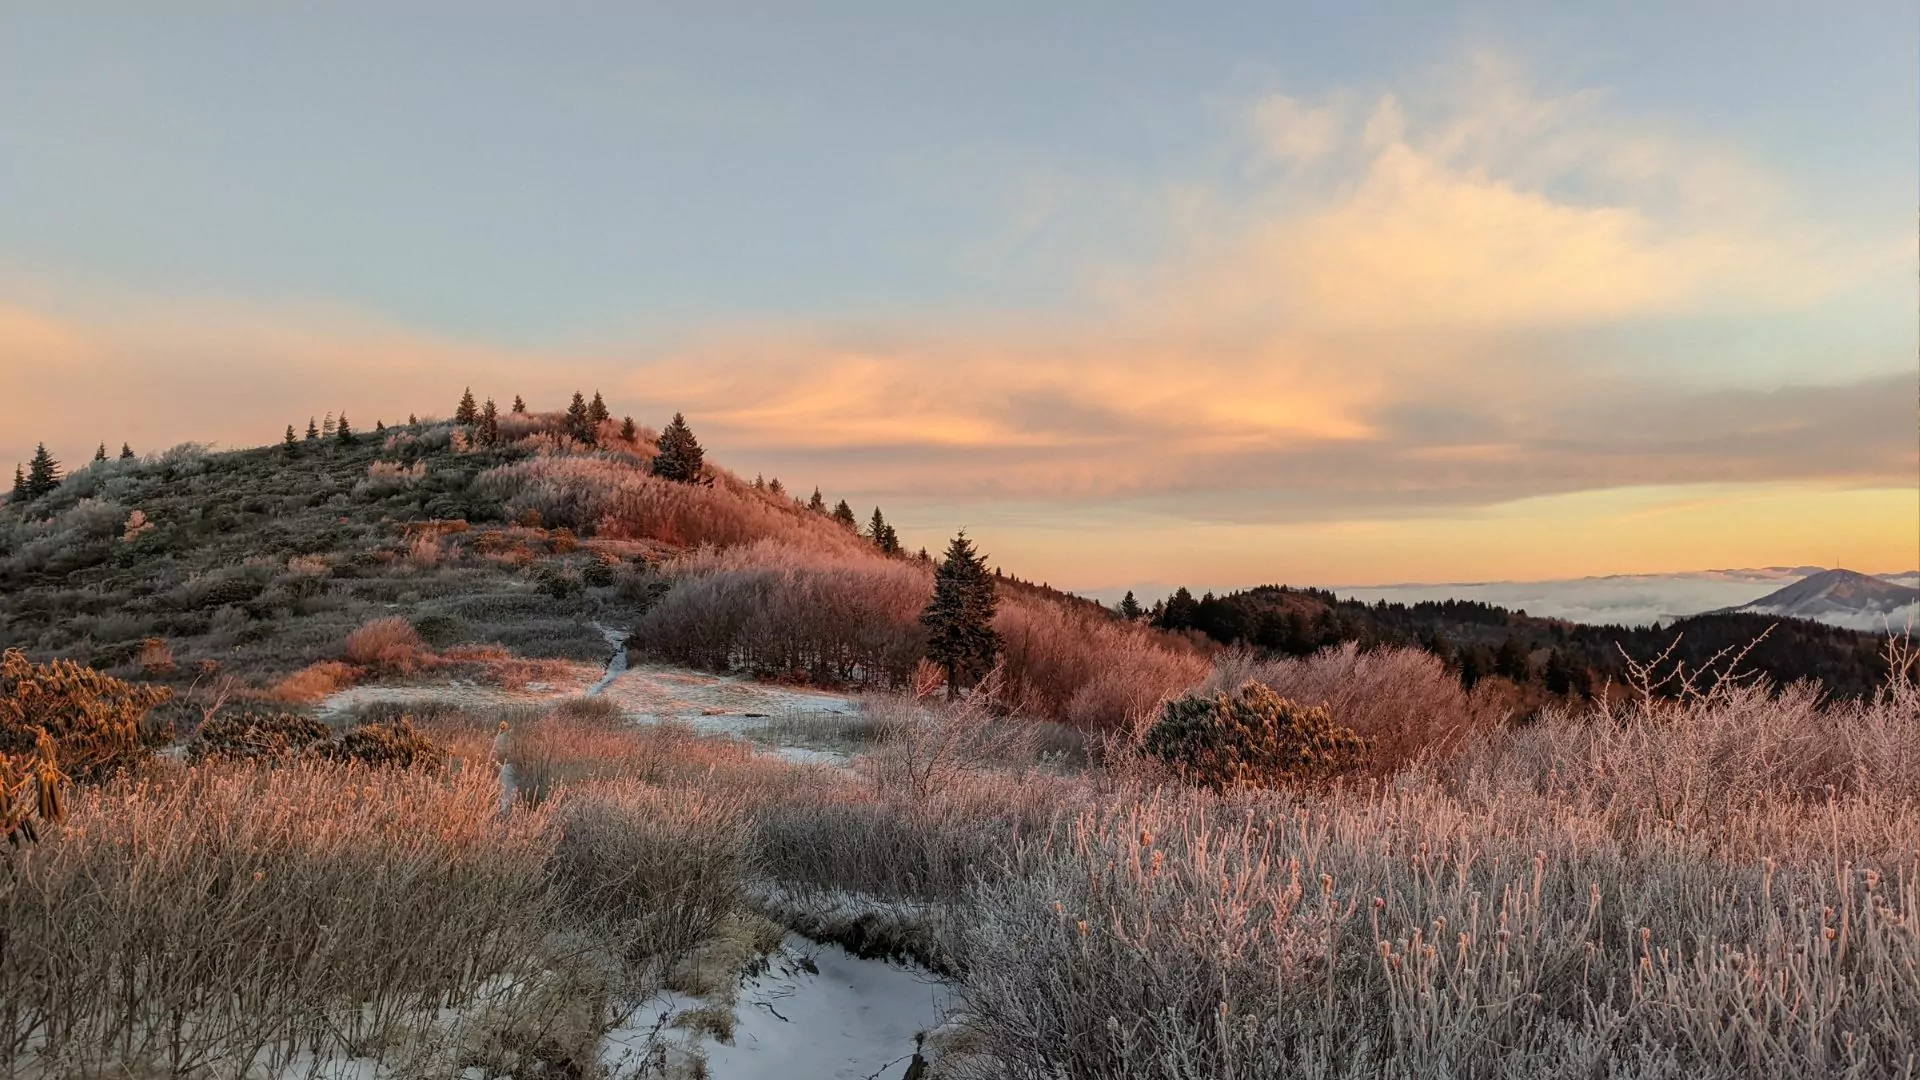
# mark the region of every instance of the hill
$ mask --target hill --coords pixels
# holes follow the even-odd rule
[[[601,659],[607,647],[594,622],[634,629],[635,643],[667,659],[723,671],[822,684],[897,687],[911,679],[924,647],[919,616],[931,592],[933,560],[883,546],[820,501],[795,499],[777,479],[748,481],[708,462],[689,483],[654,475],[655,435],[611,420],[588,427],[559,412],[502,414],[491,434],[480,425],[429,421],[227,452],[189,444],[151,457],[101,460],[76,470],[46,494],[0,505],[0,644],[150,678],[238,681],[239,692],[299,697],[351,676],[341,642],[370,619],[402,617],[435,654],[486,671],[546,659]],[[1186,639],[1125,621],[1098,604],[1011,577],[1001,579],[998,620],[1010,692],[1021,707],[1087,727],[1110,727],[1204,673],[1204,651]]]
[[[1870,630],[1891,625],[1897,629],[1912,618],[1914,605],[1920,604],[1920,589],[1843,568],[1822,571],[1731,610],[1735,612],[1815,620],[1853,628]]]
[[[1559,695],[1586,695],[1625,678],[1629,661],[1648,663],[1673,646],[1671,657],[1696,671],[1725,650],[1738,650],[1766,635],[1746,657],[1746,667],[1782,685],[1805,679],[1817,680],[1838,697],[1861,697],[1884,684],[1888,672],[1883,637],[1803,619],[1751,613],[1711,613],[1679,619],[1663,627],[1597,626],[1534,616],[1475,601],[1453,600],[1403,603],[1344,601],[1329,591],[1272,585],[1216,596],[1210,593],[1196,599],[1183,588],[1153,610],[1150,619],[1162,628],[1196,633],[1216,643],[1249,646],[1279,655],[1304,655],[1340,642],[1418,646],[1436,654],[1469,684],[1494,674]]]

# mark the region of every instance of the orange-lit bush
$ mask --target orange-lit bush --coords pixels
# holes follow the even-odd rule
[[[370,620],[352,632],[346,638],[343,648],[344,659],[355,664],[397,674],[409,674],[432,661],[431,651],[408,620],[397,615]]]

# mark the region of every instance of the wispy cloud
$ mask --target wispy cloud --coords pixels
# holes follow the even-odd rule
[[[1810,368],[1797,387],[1673,376],[1700,357],[1631,355],[1596,340],[1597,330],[1636,322],[1808,311],[1880,265],[1822,239],[1815,215],[1797,209],[1765,171],[1724,146],[1611,113],[1604,93],[1537,94],[1508,59],[1480,55],[1421,87],[1250,102],[1242,135],[1255,159],[1242,173],[1167,191],[1157,228],[1171,235],[1160,261],[1089,269],[1103,285],[1096,314],[1048,320],[953,319],[909,328],[723,327],[677,345],[513,350],[439,340],[335,313],[242,312],[194,306],[146,316],[27,304],[0,307],[0,374],[24,390],[0,401],[0,450],[20,455],[38,432],[140,442],[203,435],[250,443],[328,407],[388,417],[446,402],[459,388],[553,402],[575,386],[599,386],[635,412],[684,409],[714,444],[866,492],[919,497],[1187,501],[1218,495],[1226,516],[1360,519],[1631,485],[1791,481],[1890,486],[1912,482],[1911,377],[1893,373],[1834,384]],[[1073,201],[1066,185],[1049,189],[1048,208]]]

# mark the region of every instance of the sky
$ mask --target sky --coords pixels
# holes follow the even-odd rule
[[[1920,23],[1907,3],[1622,5],[1248,4],[860,5],[627,4],[36,4],[0,2],[0,462],[25,459],[38,441],[75,463],[101,443],[258,445],[327,411],[370,421],[449,413],[461,390],[557,409],[577,386],[653,427],[681,410],[720,464],[886,511],[914,547],[966,528],[1006,570],[1084,592],[1175,582],[1204,586],[1522,580],[1809,563],[1887,573],[1920,567],[1916,194],[1920,192]]]

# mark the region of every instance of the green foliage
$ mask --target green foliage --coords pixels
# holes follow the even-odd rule
[[[898,554],[902,549],[895,529],[884,518],[880,509],[876,507],[868,525],[866,535],[883,554],[891,555]]]
[[[198,761],[209,759],[283,761],[306,756],[325,756],[333,750],[333,731],[327,724],[311,717],[288,713],[257,714],[248,711],[237,716],[215,717],[202,725],[187,750],[191,760]]]
[[[446,749],[416,728],[408,715],[393,721],[363,724],[348,731],[338,739],[332,752],[337,758],[377,766],[438,769],[445,761]]]
[[[624,442],[633,443],[637,438],[638,434],[636,424],[631,416],[625,416],[620,429],[620,437]]]
[[[131,448],[129,443],[124,442],[118,457],[122,460],[129,460],[134,459],[135,455]]]
[[[598,426],[610,420],[610,414],[600,392],[596,391],[587,407],[587,419],[592,430],[597,434]]]
[[[534,573],[539,584],[548,594],[556,599],[566,599],[577,596],[583,591],[583,581],[581,577],[563,568],[542,565]]]
[[[313,417],[310,416],[309,424],[305,434],[306,441],[317,441],[320,437],[320,430]]]
[[[1258,683],[1248,682],[1236,694],[1188,695],[1167,703],[1160,719],[1147,733],[1143,748],[1150,755],[1175,767],[1189,781],[1218,791],[1239,788],[1261,788],[1327,779],[1358,765],[1364,759],[1367,741],[1349,729],[1335,724],[1325,708],[1300,706]]]
[[[945,560],[935,572],[935,591],[920,619],[927,632],[926,658],[946,671],[949,694],[974,682],[991,669],[1002,642],[992,626],[998,600],[994,580],[963,530],[951,541]]]
[[[351,429],[346,413],[342,412],[339,418],[335,433],[335,437],[340,443],[350,445],[354,443],[356,437]]]
[[[511,407],[511,411],[516,414],[525,414],[527,411],[527,407],[523,399],[520,395],[516,394]]]
[[[660,435],[658,441],[658,454],[652,462],[651,471],[656,476],[684,483],[693,483],[701,478],[704,466],[704,451],[680,413],[676,413]]]
[[[478,410],[476,401],[469,387],[464,390],[454,414],[454,421],[459,424],[466,425],[473,425],[478,420]]]
[[[582,568],[580,576],[583,586],[597,588],[612,587],[615,583],[615,575],[613,567],[607,563],[596,559]]]
[[[1134,621],[1139,619],[1143,613],[1143,609],[1135,597],[1132,591],[1128,589],[1118,608],[1119,614],[1129,621]]]
[[[565,413],[564,424],[567,434],[580,441],[592,445],[593,435],[588,406],[582,393],[576,390]]]
[[[53,492],[61,482],[59,463],[53,458],[41,442],[29,463],[25,479],[24,491],[26,499],[37,499]]]
[[[817,486],[807,504],[808,509],[817,513],[826,513],[826,507],[823,496],[819,488]]]
[[[850,531],[857,531],[857,520],[849,504],[843,499],[838,502],[832,512],[832,518],[838,523]]]
[[[28,498],[25,475],[23,469],[17,464],[9,501],[16,504],[23,502]]]
[[[499,440],[498,411],[493,399],[489,397],[485,402],[479,416],[475,434],[478,442],[489,446],[497,444]]]

